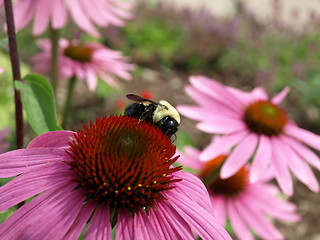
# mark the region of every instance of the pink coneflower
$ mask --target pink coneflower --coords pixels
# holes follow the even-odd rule
[[[68,42],[66,39],[61,39],[59,43],[59,54],[58,59],[60,79],[67,79],[73,77],[83,80],[86,80],[88,87],[91,91],[95,90],[97,85],[97,78],[100,77],[108,84],[117,88],[120,85],[109,75],[114,75],[125,80],[131,80],[131,76],[129,72],[134,69],[134,65],[127,63],[127,59],[120,52],[109,49],[98,43],[86,43],[84,44],[77,41]],[[43,74],[50,73],[51,53],[51,45],[50,41],[46,39],[42,39],[37,43],[42,50],[42,52],[33,57],[34,71]]]
[[[126,116],[112,116],[102,118],[83,126],[84,130],[80,130],[76,132],[66,131],[57,131],[44,134],[33,140],[26,149],[13,151],[0,155],[0,177],[18,176],[7,184],[0,188],[0,212],[24,200],[36,195],[36,197],[20,208],[0,226],[1,239],[77,239],[87,224],[86,239],[111,239],[111,229],[116,226],[116,239],[152,239],[194,239],[193,233],[204,239],[231,239],[227,233],[216,221],[212,214],[212,209],[208,193],[200,180],[189,173],[182,172],[180,167],[173,167],[172,163],[176,161],[174,144],[159,129],[142,121]]]
[[[127,12],[130,6],[129,4],[121,0],[96,0],[92,1],[84,0],[17,0],[14,9],[15,20],[17,31],[28,25],[33,18],[33,35],[40,35],[51,25],[53,29],[60,29],[66,25],[68,18],[68,14],[70,14],[74,22],[84,31],[95,37],[99,37],[99,34],[95,27],[95,25],[102,27],[106,27],[110,25],[121,26],[125,25],[123,19],[127,19],[132,16]]]
[[[267,175],[263,181],[261,177],[255,184],[248,181],[248,171],[246,166],[243,167],[231,177],[225,179],[221,179],[216,172],[227,156],[221,155],[212,160],[206,162],[200,161],[200,151],[191,147],[185,147],[185,154],[182,153],[178,161],[188,167],[194,168],[199,171],[198,175],[205,183],[209,192],[211,201],[213,206],[213,211],[216,218],[222,225],[226,225],[227,220],[229,220],[238,239],[247,240],[254,239],[251,229],[257,235],[263,239],[283,239],[282,235],[270,221],[270,217],[283,221],[293,222],[299,220],[300,216],[295,213],[296,205],[276,197],[279,193],[278,189],[270,184],[266,183]]]
[[[291,195],[293,191],[292,181],[290,171],[302,182],[315,192],[319,191],[319,185],[312,171],[307,162],[320,170],[320,160],[317,155],[304,145],[306,144],[320,151],[320,136],[300,128],[290,121],[285,111],[278,106],[287,94],[290,89],[286,88],[281,92],[270,100],[263,88],[255,88],[252,92],[248,93],[230,87],[226,87],[211,79],[201,76],[195,76],[190,78],[191,86],[186,86],[186,93],[200,106],[179,106],[178,109],[182,114],[192,119],[199,120],[197,127],[201,130],[209,133],[218,134],[224,134],[224,136],[212,141],[210,145],[204,150],[200,157],[204,161],[209,160],[227,150],[231,151],[222,167],[220,174],[221,178],[228,178],[240,170],[252,157],[252,164],[250,172],[250,181],[254,182],[268,169],[272,171],[281,188],[286,194]]]
[[[4,129],[0,130],[0,153],[3,153],[7,151],[9,146],[9,144],[6,140],[6,136],[7,137],[9,133],[9,129],[5,128],[7,129]]]

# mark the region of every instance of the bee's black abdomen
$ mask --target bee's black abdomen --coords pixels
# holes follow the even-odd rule
[[[153,122],[153,114],[156,107],[154,104],[145,105],[142,103],[134,103],[130,105],[125,109],[124,115],[140,119],[141,121],[145,121],[149,123]]]

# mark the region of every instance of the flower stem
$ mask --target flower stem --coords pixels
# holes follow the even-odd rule
[[[51,26],[50,30],[51,48],[51,72],[50,74],[52,86],[55,94],[56,94],[56,90],[58,85],[58,56],[59,38],[59,30],[55,29],[54,30]]]
[[[71,105],[72,99],[73,94],[77,78],[74,76],[69,79],[68,86],[67,94],[64,107],[63,116],[62,127],[64,130],[68,121],[68,118]]]
[[[17,44],[16,37],[14,20],[12,2],[11,0],[5,0],[5,11],[7,27],[7,31],[9,42],[9,50],[12,69],[13,79],[14,90],[15,106],[16,131],[16,147],[19,149],[23,147],[23,118],[22,105],[20,92],[15,88],[15,81],[21,81],[20,64]]]

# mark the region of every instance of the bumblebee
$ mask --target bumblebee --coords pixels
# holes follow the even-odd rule
[[[170,104],[166,100],[161,100],[159,103],[149,99],[133,94],[129,94],[125,96],[129,99],[136,102],[128,106],[125,110],[124,115],[136,118],[142,121],[153,124],[161,130],[165,134],[170,138],[177,132],[180,122],[180,116],[176,109]]]

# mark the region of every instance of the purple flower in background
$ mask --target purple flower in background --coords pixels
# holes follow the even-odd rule
[[[58,59],[60,79],[67,79],[74,77],[87,82],[88,88],[92,91],[96,89],[98,76],[100,77],[108,84],[117,88],[120,85],[109,75],[113,75],[121,78],[125,80],[131,80],[131,74],[128,72],[134,69],[134,65],[127,63],[127,59],[118,51],[111,50],[99,43],[81,43],[75,40],[70,42],[65,39],[61,39],[59,43],[59,52]],[[50,41],[46,39],[43,39],[38,42],[39,47],[43,50],[39,54],[35,55],[32,60],[34,64],[34,71],[43,74],[50,73],[51,53],[51,45]]]
[[[281,221],[294,222],[299,220],[300,216],[295,212],[296,206],[291,203],[279,198],[279,190],[271,184],[265,183],[270,177],[265,176],[255,183],[250,183],[248,180],[249,175],[247,166],[242,167],[232,176],[223,180],[215,174],[214,178],[214,173],[226,158],[226,155],[221,155],[207,162],[200,161],[200,151],[191,147],[186,147],[184,154],[180,154],[179,163],[183,164],[188,167],[198,170],[198,175],[206,184],[213,207],[213,212],[217,220],[225,227],[228,219],[237,237],[236,239],[247,240],[255,240],[251,230],[262,239],[283,239],[283,236],[272,223],[270,219],[276,219]]]
[[[319,191],[319,185],[308,163],[320,170],[320,160],[318,156],[309,149],[307,145],[320,151],[320,136],[306,130],[300,128],[290,120],[284,110],[278,106],[287,94],[290,89],[286,88],[270,100],[263,88],[256,88],[252,91],[248,93],[234,88],[224,86],[216,81],[202,76],[195,76],[190,78],[191,85],[186,87],[186,92],[199,106],[177,106],[180,113],[192,119],[200,121],[197,125],[198,129],[208,133],[224,135],[220,138],[214,139],[202,153],[200,157],[202,160],[207,161],[223,152],[228,151],[228,156],[221,169],[220,176],[223,178],[229,178],[238,171],[252,158],[252,163],[250,171],[250,181],[255,182],[268,169],[273,173],[282,190],[288,195],[292,195],[293,191],[293,186],[290,171],[302,182],[315,192]]]
[[[85,0],[17,0],[14,9],[15,20],[17,31],[28,25],[33,20],[33,35],[40,35],[51,25],[53,29],[59,29],[65,26],[68,20],[68,15],[70,14],[73,21],[84,31],[95,37],[99,37],[99,34],[95,27],[95,25],[102,27],[107,27],[108,25],[123,26],[124,24],[123,19],[127,19],[131,17],[131,14],[127,12],[131,5],[121,0],[95,0],[91,1]]]
[[[9,129],[3,129],[1,130],[0,131],[0,153],[3,153],[7,151],[9,146],[9,144],[6,140],[6,138],[9,133]]]
[[[180,171],[181,167],[171,166],[178,159],[174,155],[176,150],[170,139],[154,126],[127,116],[112,116],[102,118],[83,126],[84,130],[76,132],[66,131],[57,131],[44,134],[31,141],[27,148],[6,153],[0,155],[0,177],[18,176],[0,188],[0,211],[3,211],[30,197],[36,196],[10,216],[0,227],[1,239],[77,239],[87,224],[85,239],[101,239],[112,240],[111,229],[116,225],[115,239],[120,240],[139,239],[143,240],[182,239],[194,239],[194,233],[204,239],[231,239],[225,230],[218,224],[213,216],[208,193],[201,181],[191,174]]]

